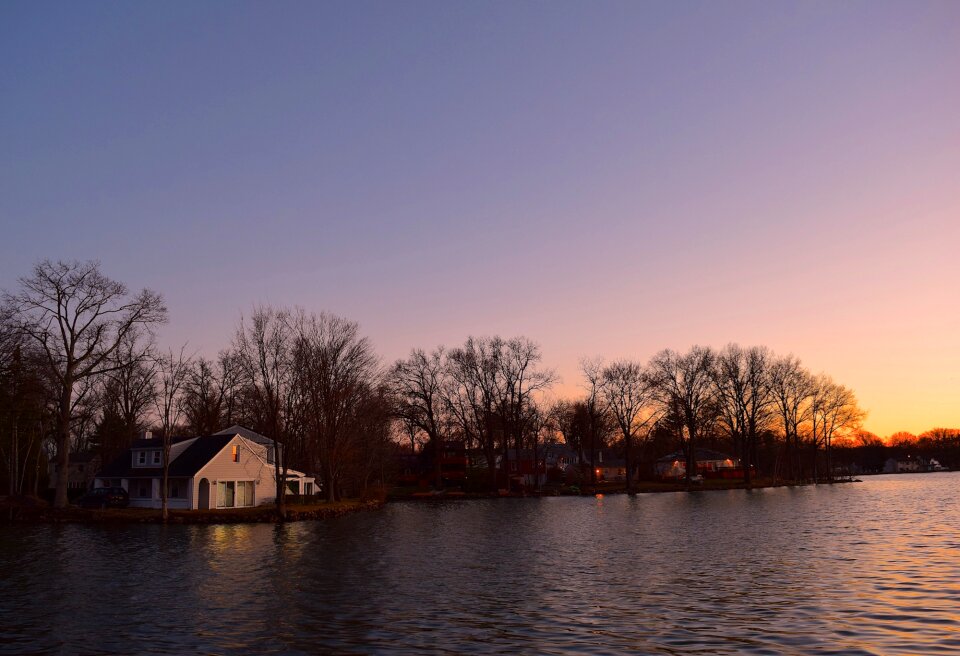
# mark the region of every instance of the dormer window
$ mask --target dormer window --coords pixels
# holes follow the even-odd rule
[[[153,451],[153,453],[152,464],[157,465],[161,464],[161,452],[159,451]]]

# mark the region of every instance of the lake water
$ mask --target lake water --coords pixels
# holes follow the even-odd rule
[[[0,526],[0,653],[406,653],[921,654],[960,653],[960,473],[867,477],[863,483],[763,490],[571,498],[520,499],[388,505],[385,509],[334,520],[284,525],[180,526]]]

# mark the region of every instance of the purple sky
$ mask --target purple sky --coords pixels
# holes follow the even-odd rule
[[[960,422],[960,2],[519,3],[511,2],[256,3],[6,2],[0,4],[0,284],[8,288],[40,258],[100,259],[107,275],[165,293],[172,314],[161,340],[212,354],[227,344],[240,315],[259,301],[331,311],[359,321],[387,362],[417,346],[454,345],[471,334],[527,335],[541,343],[546,359],[565,379],[557,393],[576,393],[580,356],[647,358],[662,347],[760,343],[797,356],[855,389],[869,413],[867,428],[882,434]]]

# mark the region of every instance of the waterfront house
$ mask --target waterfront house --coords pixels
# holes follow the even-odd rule
[[[90,452],[70,454],[69,463],[67,471],[68,487],[68,492],[71,496],[80,494],[91,487],[96,473],[100,467],[100,456]],[[58,464],[55,457],[48,463],[49,489],[55,489],[58,478]]]
[[[626,460],[622,458],[615,458],[612,453],[608,453],[605,459],[604,453],[601,449],[598,454],[598,458],[594,468],[596,471],[596,477],[598,481],[609,482],[621,482],[626,480]],[[636,470],[636,464],[633,469]]]
[[[711,449],[697,448],[695,452],[697,464],[697,473],[706,478],[742,478],[744,473],[739,459]],[[655,474],[663,480],[680,479],[686,477],[686,456],[681,450],[664,456],[658,459],[655,464]]]
[[[928,460],[922,457],[916,458],[909,456],[901,459],[889,458],[885,463],[883,473],[910,473],[919,472],[948,471],[948,469],[940,464],[937,460],[932,458]]]
[[[247,507],[271,503],[276,500],[275,457],[272,440],[242,427],[232,427],[224,432],[208,436],[174,439],[170,451],[168,503],[169,508],[198,509]],[[102,469],[95,478],[95,487],[118,486],[128,490],[132,507],[160,508],[161,497],[163,445],[161,440],[150,436],[138,440],[119,458]],[[315,479],[295,470],[289,470],[284,484],[291,494],[311,495],[316,492]]]

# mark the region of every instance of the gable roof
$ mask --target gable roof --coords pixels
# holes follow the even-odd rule
[[[234,438],[236,434],[219,434],[210,436],[196,438],[187,448],[170,462],[169,473],[170,477],[189,477],[196,474]],[[154,477],[162,475],[162,467],[132,467],[131,450],[127,449],[124,454],[103,468],[97,476],[103,478],[131,478]]]
[[[250,429],[239,425],[233,425],[214,434],[215,436],[226,435],[232,436],[239,434],[245,439],[257,443],[265,445],[273,445],[273,440]]]

